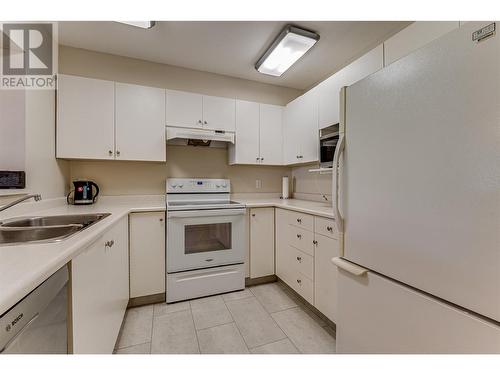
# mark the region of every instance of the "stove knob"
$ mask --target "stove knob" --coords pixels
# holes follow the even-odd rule
[[[172,188],[176,188],[177,186],[177,184],[173,183],[171,185]]]
[[[183,188],[183,184],[179,184],[179,186],[178,184],[179,188]]]
[[[222,186],[224,188],[228,187],[227,186],[227,183],[223,183]]]
[[[220,188],[220,185],[218,184],[216,184],[216,188]]]

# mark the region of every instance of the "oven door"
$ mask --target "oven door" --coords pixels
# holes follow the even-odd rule
[[[245,251],[245,208],[241,209],[228,209],[181,211],[171,211],[167,213],[167,273],[232,264],[243,263]]]

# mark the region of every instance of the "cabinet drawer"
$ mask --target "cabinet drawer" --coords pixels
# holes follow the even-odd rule
[[[288,285],[293,289],[308,302],[313,305],[313,289],[314,291],[313,283],[310,279],[304,276],[303,274],[296,270],[293,275],[294,276],[291,281],[291,285]]]
[[[311,256],[295,248],[290,246],[291,263],[293,264],[295,269],[308,278],[314,281],[314,258]]]
[[[335,223],[333,219],[331,219],[320,217],[316,217],[314,218],[315,226],[314,224],[315,229],[315,233],[317,233],[331,238],[338,239],[338,233],[336,229]]]
[[[313,216],[308,214],[304,214],[299,212],[292,211],[288,211],[287,214],[287,220],[289,224],[311,231],[313,231]]]
[[[290,225],[288,229],[288,238],[289,244],[298,249],[314,257],[313,240],[313,232],[300,228]]]

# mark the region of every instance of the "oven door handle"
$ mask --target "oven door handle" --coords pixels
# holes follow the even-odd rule
[[[208,217],[227,216],[231,216],[244,215],[246,211],[245,207],[240,209],[230,209],[208,210],[199,210],[177,211],[173,211],[167,212],[167,218],[179,218],[202,217]]]

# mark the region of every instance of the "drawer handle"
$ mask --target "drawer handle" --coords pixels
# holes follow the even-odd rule
[[[297,261],[301,262],[302,258],[299,256],[296,257]]]
[[[313,240],[313,244],[316,245],[318,244],[318,241],[317,240]]]
[[[299,285],[300,285],[302,281],[300,280],[302,279],[298,279],[296,280]]]
[[[296,219],[297,223],[302,223],[302,220],[299,218]]]
[[[300,239],[302,238],[302,235],[301,234],[297,234],[297,238]]]
[[[331,226],[327,226],[326,230],[327,228],[327,231],[332,232],[333,232],[333,227]]]

